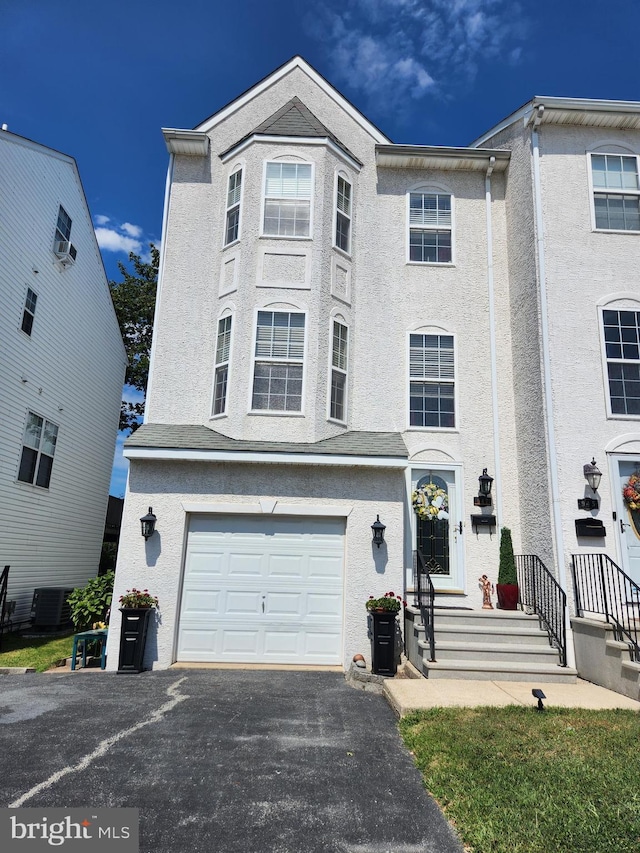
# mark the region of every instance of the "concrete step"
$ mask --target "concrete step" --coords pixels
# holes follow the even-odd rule
[[[557,664],[559,660],[558,652],[549,645],[534,645],[498,643],[470,642],[462,640],[455,642],[436,642],[436,657],[438,662],[449,660],[483,661],[488,664],[520,661],[527,664],[536,663],[548,663]],[[428,657],[429,653],[428,644],[423,641],[418,643],[423,655]]]
[[[463,660],[448,660],[436,663],[424,661],[422,669],[424,675],[429,678],[507,681],[534,681],[542,683],[575,683],[577,678],[577,670],[552,664],[536,663],[527,664],[522,662],[502,662],[498,663]]]
[[[437,643],[446,642],[455,642],[465,638],[475,643],[509,644],[538,645],[544,647],[549,645],[548,636],[545,631],[541,631],[539,627],[519,628],[511,628],[507,631],[502,627],[495,627],[482,624],[478,626],[437,625],[435,631],[435,638]]]
[[[496,628],[502,627],[506,630],[511,630],[512,628],[525,629],[540,625],[536,615],[528,615],[521,611],[495,611],[479,610],[475,611],[467,610],[440,609],[436,608],[434,612],[434,625],[438,627],[446,625],[489,626]]]

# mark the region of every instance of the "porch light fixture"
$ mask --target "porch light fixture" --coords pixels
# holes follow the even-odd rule
[[[479,478],[479,487],[478,496],[474,498],[474,505],[480,507],[491,506],[492,504],[491,494],[493,479],[487,472],[487,468],[484,468]]]
[[[583,470],[584,476],[592,490],[595,494],[597,492],[601,479],[602,475],[601,471],[598,469],[594,458],[592,457],[591,463],[583,465]]]
[[[378,514],[376,520],[371,526],[373,533],[373,537],[372,541],[376,544],[378,548],[384,543],[384,532],[386,528],[384,524],[380,522],[379,516]]]
[[[157,519],[156,515],[152,512],[152,507],[149,507],[148,513],[144,516],[140,518],[142,536],[143,536],[146,542],[153,534],[155,530],[155,526]]]

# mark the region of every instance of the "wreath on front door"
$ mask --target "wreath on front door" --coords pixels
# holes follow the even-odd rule
[[[630,510],[640,510],[640,470],[636,470],[629,478],[628,482],[623,487],[623,496],[625,503]]]
[[[412,494],[412,502],[414,510],[419,517],[426,520],[445,520],[449,518],[448,507],[448,496],[446,491],[432,483],[428,483],[414,490]]]

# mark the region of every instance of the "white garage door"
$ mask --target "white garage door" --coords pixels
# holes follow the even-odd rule
[[[192,516],[189,526],[177,652],[177,661],[340,664],[342,660],[344,521],[335,519],[250,516]]]

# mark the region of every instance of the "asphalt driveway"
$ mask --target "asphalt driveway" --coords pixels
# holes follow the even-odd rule
[[[395,717],[383,697],[350,688],[339,673],[220,670],[174,670],[127,676],[105,673],[54,675],[0,676],[0,806],[5,807],[135,807],[140,809],[140,853],[310,853],[329,851],[355,853],[459,853],[462,849],[434,802],[425,793],[418,773],[397,732]]]

